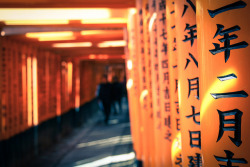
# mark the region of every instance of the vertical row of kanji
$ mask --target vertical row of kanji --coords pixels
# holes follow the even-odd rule
[[[131,118],[133,122],[132,126],[134,140],[136,147],[137,159],[141,160],[144,166],[198,166],[248,166],[250,155],[246,153],[250,148],[250,137],[247,131],[249,124],[248,118],[250,115],[247,111],[249,107],[250,78],[247,70],[250,58],[247,54],[249,50],[248,44],[249,40],[249,12],[248,0],[230,0],[224,1],[208,0],[137,0],[137,10],[133,15],[134,21],[129,23],[130,28],[128,34],[133,28],[133,35],[128,38],[129,45],[133,43],[128,49],[128,55],[127,62],[131,61],[134,66],[126,71],[134,74],[128,76],[129,81],[137,80],[136,84],[130,85],[129,92],[137,91],[136,96],[129,96]],[[138,147],[138,143],[142,143],[143,147]],[[133,54],[130,53],[133,48]]]
[[[1,91],[0,98],[1,96],[0,127],[0,140],[6,140],[37,125],[54,117],[59,116],[73,108],[79,106],[79,99],[74,104],[75,97],[80,98],[75,95],[79,93],[79,86],[72,86],[72,80],[76,79],[75,85],[79,84],[79,80],[77,81],[77,76],[73,76],[73,68],[75,63],[69,60],[64,61],[61,56],[48,51],[42,50],[29,44],[25,44],[3,37],[0,42],[1,58],[0,62],[1,70]],[[75,70],[74,75],[76,75],[77,70]]]

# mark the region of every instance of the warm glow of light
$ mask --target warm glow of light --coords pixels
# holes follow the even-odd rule
[[[70,37],[54,37],[42,38],[38,38],[38,41],[42,41],[40,42],[45,41],[59,41],[70,40],[74,40],[77,38],[73,36],[68,36]]]
[[[143,90],[141,93],[140,98],[140,102],[143,103],[144,99],[148,94],[148,90]]]
[[[118,40],[116,41],[105,41],[100,43],[99,42],[97,46],[101,48],[108,47],[125,47],[126,45],[126,41],[124,40]]]
[[[34,126],[38,125],[39,121],[38,123],[38,95],[37,80],[37,60],[38,59],[34,58],[32,60],[32,71],[33,79],[32,77],[33,85],[33,125],[36,125]]]
[[[237,81],[236,79],[233,79],[225,81],[221,81],[217,78],[216,78],[211,86],[207,91],[205,94],[203,99],[201,103],[200,111],[200,120],[201,122],[209,106],[213,103],[215,99],[212,97],[210,93],[221,93],[225,92],[231,88],[236,85]],[[223,73],[219,76],[222,76],[233,73],[237,74],[237,73],[234,69],[230,69]]]
[[[156,12],[155,14],[154,12],[150,19],[149,24],[149,32],[151,32],[155,21],[157,16]]]
[[[51,46],[54,47],[61,48],[72,47],[91,47],[92,45],[92,43],[90,42],[78,42],[74,43],[56,43]]]
[[[54,25],[61,24],[59,25],[64,24],[69,24],[69,20],[7,20],[3,22],[7,25],[52,25],[52,24]]]
[[[89,163],[75,166],[76,167],[94,167],[108,165],[114,163],[123,162],[127,161],[132,160],[135,158],[135,153],[133,152],[125,154],[110,156],[106,157],[102,159],[97,160]]]
[[[127,66],[128,70],[132,70],[132,66],[133,66],[132,60],[128,60],[127,62]]]
[[[101,19],[110,18],[111,10],[107,8],[34,8],[36,9],[28,8],[4,8],[0,9],[1,21],[12,20],[34,20],[32,21],[41,20],[74,20],[93,19]]]
[[[181,144],[181,132],[178,132],[176,138],[173,140],[171,148],[171,155],[173,160],[177,155],[178,154],[182,153],[181,152],[182,147]]]
[[[31,63],[31,57],[28,57],[27,60],[27,100],[28,108],[27,106],[28,114],[28,126],[32,126],[32,78]]]
[[[107,19],[91,19],[81,20],[81,23],[84,24],[127,24],[127,19],[123,18],[111,18]]]
[[[129,14],[133,15],[136,14],[136,9],[135,8],[131,8],[130,10],[129,8]]]
[[[108,55],[104,55],[100,54],[99,56],[98,54],[98,59],[108,59],[110,57]]]
[[[5,31],[1,31],[1,36],[5,36]]]
[[[61,32],[36,32],[26,33],[26,37],[29,38],[49,38],[64,37],[71,37],[73,36],[73,32],[69,31],[63,31]]]
[[[73,77],[72,79],[73,73],[73,66],[72,62],[68,62],[67,65],[67,70],[68,74],[67,72],[68,76],[68,93],[71,94],[72,92],[72,81]]]
[[[92,54],[90,56],[89,54],[89,59],[96,59],[96,55]]]
[[[129,79],[127,82],[126,86],[128,90],[132,88],[133,84],[133,79]]]
[[[85,31],[81,31],[80,34],[84,36],[85,35],[94,35],[103,34],[105,32],[110,31],[108,32],[113,32],[108,30],[107,31],[103,30],[83,30]]]

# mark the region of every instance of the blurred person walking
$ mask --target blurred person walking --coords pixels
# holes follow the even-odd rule
[[[97,95],[98,101],[102,103],[104,115],[105,115],[105,122],[107,125],[109,120],[111,108],[111,85],[109,82],[108,84],[107,75],[104,74],[102,77],[101,82],[98,86],[97,91]]]

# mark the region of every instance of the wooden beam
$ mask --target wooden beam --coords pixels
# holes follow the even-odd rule
[[[135,7],[135,0],[52,0],[25,0],[1,0],[0,4],[1,8],[126,8]]]

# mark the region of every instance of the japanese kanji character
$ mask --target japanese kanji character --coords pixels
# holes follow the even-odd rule
[[[171,103],[168,102],[164,103],[165,112],[170,112],[170,104]]]
[[[248,95],[245,91],[241,90],[243,91],[239,91],[224,93],[210,93],[213,98],[215,99],[226,98],[241,97],[245,98],[249,96]]]
[[[241,118],[243,114],[240,110],[236,109],[232,110],[223,112],[219,110],[217,110],[219,115],[220,124],[219,128],[219,132],[217,140],[217,142],[221,139],[224,133],[224,131],[233,131],[234,133],[234,138],[233,138],[229,136],[230,140],[237,146],[239,147],[242,143],[241,138]],[[229,116],[234,116],[234,118],[233,119]],[[230,117],[228,119],[224,118],[226,117]]]
[[[153,0],[152,3],[152,9],[153,7],[155,11],[156,5],[156,0]]]
[[[195,64],[198,69],[198,63],[194,56],[190,53],[189,54],[189,55]],[[185,70],[189,64],[191,60],[187,58],[186,60],[187,60],[185,67]]]
[[[200,116],[200,112],[196,113],[195,112],[195,107],[193,106],[191,106],[192,110],[192,114],[185,117],[189,118],[192,117],[194,122],[199,125],[200,125],[200,121],[198,121],[196,120],[196,116]]]
[[[199,131],[189,131],[190,140],[190,144],[191,148],[196,147],[197,147],[201,149],[201,132]],[[195,135],[197,136],[194,136]]]
[[[192,1],[190,0],[186,0],[187,2],[191,7],[196,14],[196,8]],[[188,5],[184,5],[184,9],[182,14],[182,18],[186,12],[187,8],[188,10]]]
[[[195,156],[188,156],[189,162],[188,167],[202,167],[202,162],[201,155],[198,153],[197,152]]]
[[[179,123],[180,119],[176,119],[176,130],[179,131],[180,131],[180,121]]]
[[[166,8],[166,0],[161,0],[159,3],[159,10],[165,10]]]
[[[165,99],[169,99],[170,98],[169,89],[167,85],[164,91],[164,97]]]
[[[169,140],[171,143],[171,135],[172,135],[170,131],[168,130],[166,133],[164,138],[167,140]]]
[[[164,52],[165,56],[167,53],[167,44],[163,42],[162,44],[162,48],[161,52]]]
[[[199,77],[195,77],[197,78],[189,79],[188,78],[189,88],[188,98],[190,96],[191,92],[191,91],[196,90],[197,94],[196,92],[196,97],[199,101]],[[196,83],[191,83],[194,82]]]
[[[189,38],[186,34],[185,36],[185,40],[184,38],[183,42],[191,41],[191,47],[193,45],[194,39],[198,39],[197,38],[196,32],[197,33],[196,27],[197,29],[196,25],[191,26],[188,24],[187,23],[184,31],[189,30],[188,34],[191,36]]]
[[[232,79],[236,79],[238,77],[233,73],[231,74],[230,74],[222,76],[217,77],[220,81],[224,81]]]
[[[244,8],[247,4],[243,1],[237,1],[237,2],[230,4],[214,10],[208,10],[209,15],[213,18],[217,15],[224,12],[235,9]]]
[[[167,33],[163,27],[162,32],[163,33],[159,36],[163,37],[164,41],[165,40],[167,39],[166,34],[167,36]]]
[[[175,79],[175,92],[177,92],[178,88],[178,79]]]
[[[163,60],[162,63],[162,68],[168,68],[168,58],[167,60]]]
[[[171,118],[169,114],[167,118],[164,118],[165,127],[166,126],[170,128],[171,128]]]
[[[232,154],[232,152],[228,150],[224,150],[224,151],[226,154],[226,158],[217,156],[214,156],[217,161],[220,162],[225,162],[228,164],[224,165],[219,164],[220,166],[221,167],[237,167],[232,165],[234,164],[232,163],[238,163],[245,164],[249,163],[243,158],[233,158],[234,154],[233,152]]]
[[[176,111],[178,115],[179,113],[179,102],[177,101],[175,103],[176,107]]]
[[[241,30],[240,29],[239,25],[238,27],[237,25],[227,29],[223,30],[224,28],[224,26],[220,24],[217,24],[217,31],[214,37],[214,38],[219,35],[225,37],[218,39],[222,44],[224,41],[224,46],[222,47],[219,46],[221,45],[217,43],[213,43],[213,44],[215,47],[215,49],[209,50],[213,55],[214,55],[221,52],[225,52],[224,54],[225,58],[225,62],[227,62],[230,56],[230,50],[236,49],[245,48],[248,46],[248,43],[244,41],[231,45],[230,46],[230,41],[238,38],[238,36],[234,34],[233,35],[229,35],[229,33],[230,33]]]
[[[159,20],[162,21],[162,22],[165,26],[166,19],[166,15],[163,11],[162,16]]]
[[[182,155],[180,153],[178,158],[177,156],[176,159],[175,164],[179,166],[180,167],[182,167]]]
[[[166,72],[164,74],[164,81],[168,81],[169,84],[169,74],[170,73]]]
[[[158,64],[155,64],[155,70],[158,71]]]

